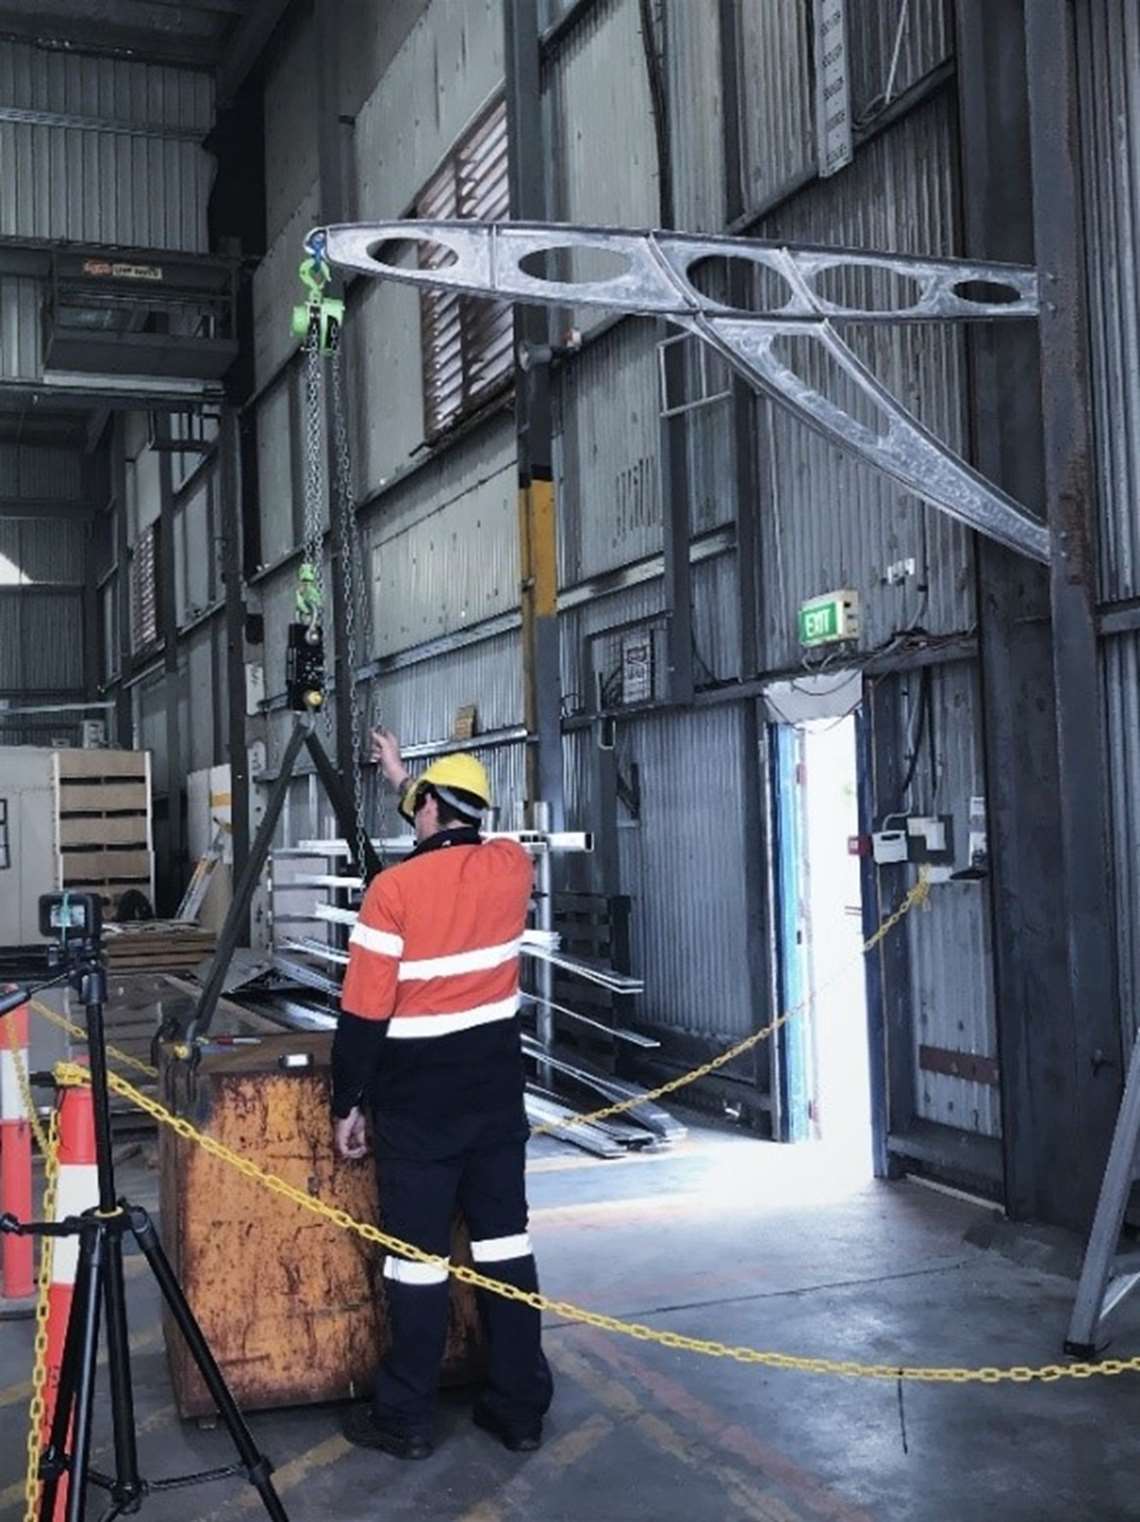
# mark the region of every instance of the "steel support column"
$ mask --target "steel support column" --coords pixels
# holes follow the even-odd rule
[[[745,682],[755,676],[759,668],[757,564],[759,536],[759,489],[756,416],[758,402],[754,390],[734,371],[730,381],[736,493],[736,585],[738,606],[740,679]],[[743,141],[739,69],[743,49],[739,0],[719,0],[720,70],[722,96],[726,226],[732,226],[744,215],[743,170]],[[730,275],[729,301],[742,307],[750,307],[752,278],[746,274],[742,260],[734,262]]]
[[[549,803],[553,830],[564,828],[560,653],[557,604],[557,510],[553,476],[550,371],[547,363],[518,364],[518,356],[549,344],[549,317],[545,308],[520,304],[515,307],[516,374],[515,393],[519,496],[520,589],[525,724],[536,743],[527,747],[527,801]],[[541,91],[541,70],[537,8],[532,0],[507,0],[504,8],[510,204],[512,218],[544,221],[546,214],[545,163]]]
[[[746,853],[745,900],[749,927],[748,966],[753,1031],[768,1023],[772,1014],[773,969],[766,861],[770,847],[763,765],[765,751],[763,718],[755,698],[743,705],[743,736],[741,817],[744,836],[750,847]],[[738,656],[740,681],[745,682],[756,676],[759,666],[757,578],[758,536],[757,406],[764,405],[741,376],[732,373],[731,396],[736,535],[735,577],[739,630]],[[742,125],[739,80],[741,49],[739,0],[718,0],[725,179],[725,225],[730,225],[744,214],[742,166]],[[775,1056],[779,1043],[763,1043],[753,1054],[754,1079],[758,1091],[773,1093],[777,1086]],[[729,300],[745,308],[751,305],[750,281],[738,260],[730,272]]]
[[[681,397],[686,381],[685,344],[674,342],[665,347],[663,369],[665,392],[659,426],[660,489],[663,535],[665,610],[668,617],[666,632],[669,701],[688,705],[694,692],[692,580],[690,558],[690,504],[688,434],[689,422],[687,414],[665,415]],[[659,225],[671,229],[676,221],[671,144],[671,108],[662,60],[667,41],[663,33],[659,55],[653,28],[653,7],[649,0],[641,0],[640,15],[656,135],[659,187]],[[658,341],[670,337],[670,325],[664,321],[657,325]]]
[[[1097,809],[1102,783],[1072,776],[1063,763],[1073,682],[1080,671],[1082,744],[1098,768],[1095,646],[1076,637],[1072,668],[1063,682],[1057,656],[1070,614],[1050,595],[1049,573],[979,536],[976,543],[988,829],[990,837],[993,969],[1002,1091],[1004,1190],[1008,1214],[1080,1227],[1096,1199],[1085,1161],[1089,1147],[1102,1159],[1096,1126],[1081,1122],[1093,1069],[1080,1070],[1080,1027],[1100,1021],[1076,994],[1070,908],[1073,892],[1065,819],[1089,801],[1073,799],[1071,790],[1089,788]],[[967,254],[1031,263],[1035,246],[1029,103],[1037,61],[1026,68],[1026,13],[1039,9],[1020,0],[959,5],[957,38],[964,232]],[[1043,460],[1042,439],[1049,439],[1055,368],[1075,365],[1076,349],[1062,359],[1053,335],[1042,346],[1036,327],[974,325],[967,334],[974,461],[986,476],[1026,502],[1048,502],[1055,547],[1063,527]],[[1096,855],[1099,886],[1087,889],[1093,912],[1107,914],[1102,825],[1086,818],[1087,847]],[[1051,112],[1068,94],[1055,78],[1049,88]],[[1025,383],[1042,366],[1043,391]],[[1098,996],[1102,1011],[1112,1010],[1103,985]],[[1053,602],[1053,637],[1044,616]],[[1112,1102],[1105,1100],[1106,1120],[1111,1128]]]
[[[1100,673],[1096,637],[1095,499],[1074,20],[1071,0],[1035,0],[1025,8],[1025,27],[1036,254],[1044,291],[1040,324],[1046,498],[1054,542],[1050,578],[1059,768],[1059,831],[1066,923],[1069,1015],[1066,1080],[1072,1087],[1071,1142],[1064,1164],[1064,1222],[1084,1230],[1091,1221],[1124,1081],[1112,920]]]
[[[172,456],[168,450],[160,449],[158,456],[160,508],[158,609],[163,642],[165,737],[167,756],[167,877],[164,894],[171,908],[177,903],[185,873],[182,799],[184,782],[179,711],[179,651],[176,582],[175,525]],[[170,421],[166,414],[155,414],[154,426],[156,443],[162,444],[170,439]]]
[[[125,413],[116,413],[111,434],[111,489],[116,577],[115,590],[118,669],[115,716],[115,744],[121,748],[130,748],[133,736],[131,691],[127,685],[131,662],[129,549],[128,538],[126,478]]]
[[[84,531],[83,641],[84,697],[89,700],[95,700],[99,696],[101,631],[99,613],[100,605],[97,570],[97,551],[102,525],[98,520],[90,520]]]
[[[219,445],[218,474],[225,608],[224,621],[227,679],[227,735],[231,782],[232,876],[236,884],[244,870],[249,853],[250,809],[244,647],[245,609],[242,567],[242,503],[240,483],[240,441],[236,410],[228,405],[222,411]],[[237,944],[248,945],[250,940],[248,905],[237,927]]]

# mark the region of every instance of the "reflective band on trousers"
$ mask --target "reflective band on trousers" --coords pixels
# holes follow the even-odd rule
[[[448,1269],[431,1264],[409,1261],[389,1255],[385,1260],[383,1276],[390,1280],[409,1285],[430,1285],[447,1283]]]
[[[477,1263],[494,1263],[531,1256],[533,1251],[531,1240],[528,1233],[519,1234],[491,1239],[473,1240],[471,1246],[473,1260]]]
[[[400,982],[446,977],[492,969],[512,960],[520,954],[521,937],[505,943],[432,958],[402,961],[397,975]]]
[[[485,1024],[512,1018],[518,1010],[518,995],[513,995],[507,999],[450,1014],[400,1015],[390,1018],[387,1035],[389,1039],[417,1039],[443,1036]]]
[[[397,959],[403,954],[404,942],[400,936],[371,927],[358,921],[351,932],[349,939],[351,943],[369,951]]]

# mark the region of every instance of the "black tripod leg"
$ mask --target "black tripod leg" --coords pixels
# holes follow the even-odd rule
[[[251,1482],[258,1490],[267,1513],[274,1522],[288,1522],[288,1516],[271,1482],[272,1465],[259,1450],[214,1358],[166,1256],[149,1215],[140,1207],[130,1207],[131,1228],[193,1358],[228,1430]]]
[[[132,1498],[141,1492],[130,1359],[123,1264],[123,1242],[120,1230],[112,1229],[107,1232],[105,1276],[105,1291],[107,1322],[107,1352],[110,1381],[117,1489],[117,1494]]]
[[[84,1332],[90,1288],[90,1263],[86,1254],[80,1251],[66,1333],[47,1444],[41,1455],[41,1463],[48,1471],[41,1488],[40,1515],[42,1522],[52,1522],[60,1475],[52,1472],[56,1464],[65,1462],[69,1435],[71,1430],[79,1368],[81,1364]]]
[[[185,1037],[191,1043],[209,1030],[227,972],[263,868],[270,852],[277,823],[283,808],[298,755],[308,736],[310,726],[298,719],[282,758],[277,778],[267,800],[265,813],[243,870],[235,887],[231,904],[219,936],[213,962]]]
[[[78,1352],[75,1391],[75,1411],[69,1472],[66,1516],[67,1522],[83,1522],[86,1510],[87,1471],[89,1463],[102,1289],[104,1230],[99,1226],[85,1229],[80,1253],[88,1266],[86,1291],[84,1296],[81,1344]],[[46,1519],[52,1515],[41,1510],[41,1517]]]

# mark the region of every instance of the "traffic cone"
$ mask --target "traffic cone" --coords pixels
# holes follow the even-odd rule
[[[25,1005],[7,1016],[0,1034],[0,1211],[26,1222],[32,1218],[32,1132],[17,1074],[17,1052],[28,1072],[28,1011]],[[33,1238],[5,1234],[0,1240],[0,1319],[28,1314],[34,1310]]]
[[[62,1089],[59,1102],[58,1179],[54,1220],[78,1215],[98,1204],[98,1191],[93,1100],[89,1084]],[[67,1329],[72,1306],[79,1254],[78,1235],[53,1239],[52,1276],[49,1288],[44,1422],[41,1440],[46,1447],[54,1414]],[[62,1522],[66,1510],[67,1476],[59,1480],[53,1522]]]

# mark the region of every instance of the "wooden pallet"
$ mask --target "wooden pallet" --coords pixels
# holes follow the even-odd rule
[[[112,971],[137,970],[163,971],[192,969],[215,951],[216,938],[213,932],[186,921],[144,921],[106,924],[104,928],[104,948],[108,969]]]

